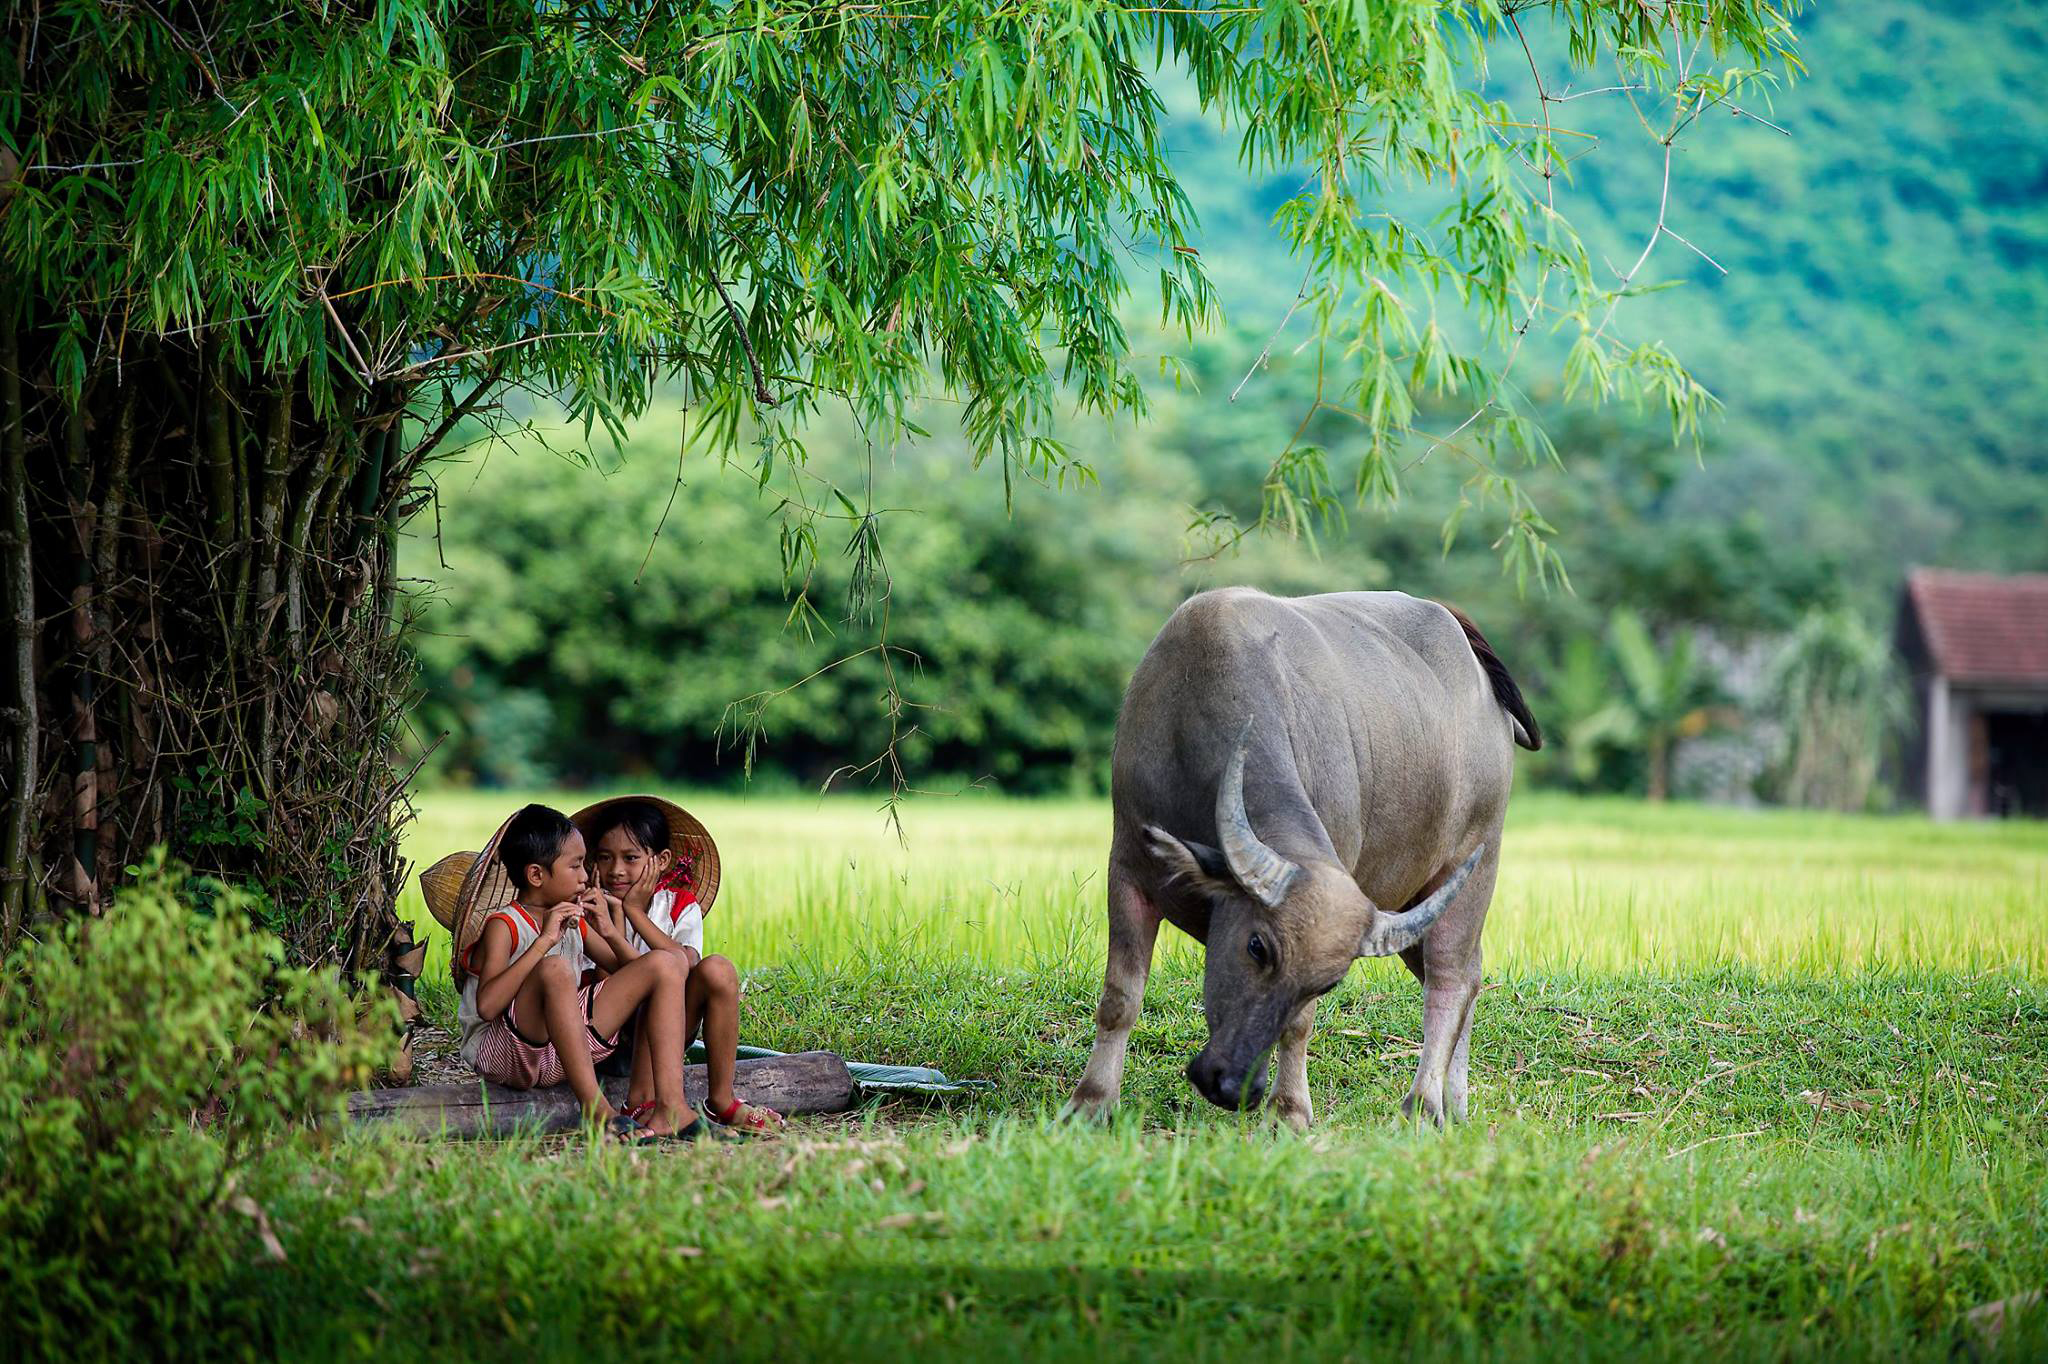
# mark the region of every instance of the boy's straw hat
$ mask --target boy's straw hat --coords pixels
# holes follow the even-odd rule
[[[445,856],[420,874],[420,883],[425,903],[436,921],[452,932],[456,926],[457,907],[461,886],[477,857],[474,851],[459,851]]]
[[[660,810],[668,824],[671,850],[679,861],[689,865],[692,884],[703,912],[708,915],[718,892],[721,878],[721,862],[717,847],[702,823],[677,804],[662,797],[650,795],[630,795],[610,798],[591,805],[571,816],[572,822],[590,839],[590,831],[598,817],[616,806],[631,802],[646,802]],[[594,857],[594,842],[587,852]]]
[[[508,815],[479,852],[454,852],[429,867],[420,877],[423,895],[431,913],[455,937],[450,966],[459,985],[463,978],[462,964],[489,916],[515,898],[514,886],[497,856],[497,847],[512,817]]]

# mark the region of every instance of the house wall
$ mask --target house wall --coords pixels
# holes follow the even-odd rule
[[[1977,817],[1990,813],[1990,802],[1986,716],[1993,714],[2034,713],[2048,712],[2048,688],[1962,688],[1937,674],[1926,681],[1923,734],[1926,756],[1925,798],[1929,815],[1938,821]]]
[[[1935,699],[1936,684],[1941,681],[1925,643],[1909,594],[1902,589],[1894,639],[1903,668],[1912,688],[1912,707],[1904,722],[1902,736],[1893,751],[1897,756],[1896,786],[1906,797],[1932,812],[1935,806],[1933,769],[1937,754],[1935,716],[1946,713],[1946,692],[1944,688],[1938,706]]]
[[[1968,814],[1968,768],[1966,723],[1961,712],[1967,708],[1958,704],[1945,677],[1935,675],[1926,687],[1926,708],[1923,733],[1927,751],[1925,798],[1929,815],[1936,820],[1954,820]]]

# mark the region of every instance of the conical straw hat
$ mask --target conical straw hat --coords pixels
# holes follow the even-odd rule
[[[629,795],[605,799],[571,815],[572,822],[590,839],[590,830],[600,815],[619,805],[631,802],[644,802],[653,805],[662,812],[670,830],[670,849],[681,864],[687,868],[702,911],[708,916],[719,889],[721,878],[721,860],[716,845],[702,823],[677,804],[664,798],[650,795]],[[593,842],[588,854],[594,857],[595,847]]]
[[[457,906],[462,883],[478,855],[472,851],[461,851],[447,855],[421,873],[419,878],[425,903],[436,921],[452,932],[456,926]]]
[[[469,863],[463,870],[446,919],[436,910],[436,918],[449,925],[454,936],[454,949],[451,955],[451,969],[458,987],[464,978],[463,964],[491,914],[516,898],[513,884],[497,856],[498,845],[513,817],[508,815],[479,852],[451,854],[422,875],[422,887],[432,909],[433,901],[426,877],[466,857]]]

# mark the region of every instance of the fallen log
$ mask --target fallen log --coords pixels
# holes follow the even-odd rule
[[[480,1080],[469,1083],[378,1089],[353,1093],[347,1101],[347,1116],[354,1122],[394,1122],[421,1134],[466,1137],[503,1137],[520,1130],[544,1133],[572,1129],[583,1119],[580,1107],[567,1085],[533,1090],[514,1090]],[[790,1115],[845,1111],[855,1106],[859,1091],[843,1059],[830,1052],[812,1051],[736,1062],[734,1087],[737,1097]],[[685,1092],[693,1107],[704,1104],[708,1081],[705,1065],[685,1066]],[[616,1107],[623,1105],[628,1081],[618,1078],[603,1081],[606,1098]]]

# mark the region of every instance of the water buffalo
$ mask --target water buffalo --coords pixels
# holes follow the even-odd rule
[[[1237,586],[1188,599],[1163,626],[1132,677],[1119,718],[1112,765],[1113,832],[1108,871],[1109,954],[1093,1049],[1072,1102],[1074,1112],[1099,1115],[1114,1103],[1162,918],[1206,944],[1204,1007],[1210,1037],[1186,1071],[1198,1092],[1226,1108],[1258,1103],[1266,1091],[1265,1060],[1278,1044],[1272,1110],[1298,1129],[1311,1121],[1305,1059],[1317,999],[1341,981],[1355,957],[1399,954],[1423,986],[1423,1046],[1404,1112],[1439,1123],[1466,1116],[1469,1029],[1481,978],[1480,935],[1492,894],[1512,773],[1511,742],[1535,750],[1541,734],[1513,680],[1471,621],[1443,605],[1390,591],[1287,598]]]

